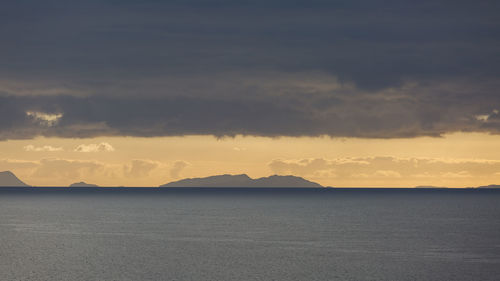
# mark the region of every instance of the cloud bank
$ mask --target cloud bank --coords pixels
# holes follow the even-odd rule
[[[327,159],[320,158],[304,159],[292,159],[288,160],[276,159],[270,162],[268,166],[272,172],[283,175],[292,174],[319,179],[334,178],[341,184],[349,186],[356,183],[360,186],[371,186],[379,184],[388,184],[392,186],[399,183],[421,185],[427,182],[439,183],[445,185],[452,183],[456,186],[457,179],[462,180],[463,185],[495,178],[499,175],[500,167],[500,161],[496,160],[476,159],[455,159],[421,158],[375,157],[363,157],[359,158],[349,158]]]
[[[115,186],[119,183],[126,183],[127,186],[142,186],[146,182],[153,186],[159,185],[170,179],[174,179],[172,172],[178,176],[182,169],[189,164],[183,161],[178,161],[170,163],[165,163],[148,159],[134,159],[120,164],[93,160],[82,160],[59,158],[54,157],[52,158],[43,158],[39,160],[0,159],[0,171],[10,170],[20,177],[36,185],[46,185],[50,186],[56,184],[70,184],[77,181],[89,181],[96,182],[104,186]]]

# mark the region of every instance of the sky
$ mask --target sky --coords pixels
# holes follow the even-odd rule
[[[136,1],[6,0],[0,9],[0,170],[10,170],[30,185],[66,185],[79,181],[114,186],[155,186],[186,177],[244,173],[253,177],[293,174],[330,186],[361,187],[385,187],[425,185],[461,187],[500,183],[500,13],[497,1],[408,1],[357,0],[345,1],[294,0],[214,1],[198,0],[168,1],[146,0]]]

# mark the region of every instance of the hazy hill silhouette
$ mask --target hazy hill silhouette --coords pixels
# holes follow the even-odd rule
[[[223,174],[225,175],[219,175],[201,178],[188,178],[168,183],[160,186],[161,187],[322,187],[320,184],[306,180],[300,177],[292,176],[280,176],[276,175],[254,179],[245,174],[235,175]]]
[[[4,172],[0,172],[0,186],[5,187],[25,187],[30,186],[23,182],[18,178],[12,172],[8,171],[2,171]]]
[[[438,186],[426,185],[422,185],[420,186],[416,186],[413,188],[428,189],[441,189],[446,188],[448,187]]]
[[[82,181],[83,182],[72,183],[74,184],[69,185],[69,187],[98,187],[98,185],[93,184],[89,184]]]
[[[482,186],[475,187],[478,188],[483,189],[496,188],[500,188],[500,185],[490,184],[492,185]]]

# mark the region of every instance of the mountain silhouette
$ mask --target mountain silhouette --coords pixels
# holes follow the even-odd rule
[[[161,187],[293,187],[297,188],[300,187],[304,188],[315,187],[322,187],[321,185],[304,179],[300,177],[292,176],[280,176],[276,175],[254,179],[245,174],[235,175],[223,174],[225,175],[219,175],[201,178],[188,178],[168,183],[160,186]]]
[[[0,186],[5,187],[27,187],[30,186],[26,184],[16,177],[12,172],[8,171],[2,171],[4,172],[0,172]]]
[[[74,184],[69,185],[69,187],[98,187],[98,185],[93,184],[89,184],[82,181],[83,182],[72,183]]]

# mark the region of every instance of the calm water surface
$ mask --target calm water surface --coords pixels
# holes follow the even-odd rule
[[[318,280],[500,280],[500,190],[238,190],[232,189],[190,190],[100,191],[37,191],[2,189],[0,193],[0,280]]]

